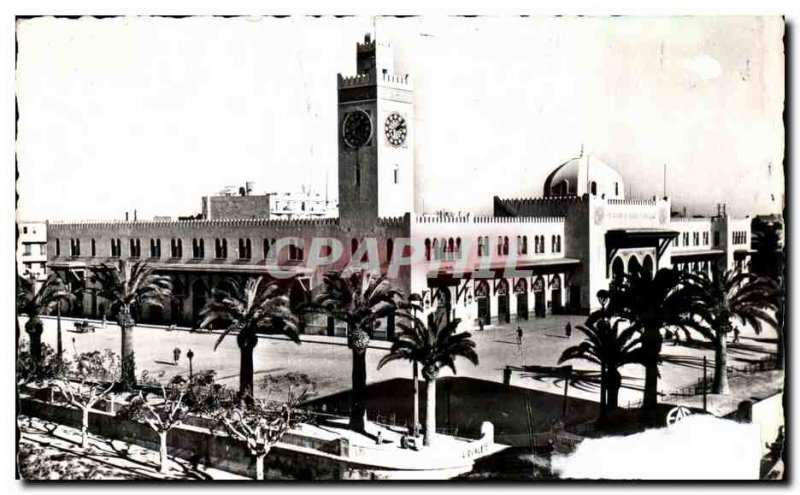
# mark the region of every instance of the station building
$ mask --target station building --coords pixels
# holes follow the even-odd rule
[[[401,290],[422,294],[426,312],[438,312],[470,322],[502,323],[563,313],[586,313],[599,307],[597,292],[608,287],[613,278],[638,266],[651,273],[666,266],[715,276],[737,264],[743,266],[750,254],[750,218],[735,219],[722,212],[714,217],[682,218],[672,215],[670,198],[626,199],[624,178],[598,157],[585,151],[555,168],[545,181],[543,194],[524,198],[495,197],[492,215],[446,214],[427,215],[414,213],[414,86],[409,75],[395,73],[392,46],[367,38],[356,46],[357,74],[338,77],[338,127],[330,131],[338,133],[338,217],[282,219],[254,210],[245,215],[212,213],[232,200],[215,204],[207,197],[200,219],[173,221],[50,222],[47,229],[48,267],[91,289],[91,272],[102,264],[122,259],[146,260],[159,271],[173,277],[175,298],[164,310],[145,308],[141,318],[146,321],[192,325],[216,284],[228,277],[264,276],[286,285],[293,303],[301,303],[320,282],[325,271],[353,266],[379,266]],[[89,289],[74,311],[94,318],[108,312],[108,306]],[[306,332],[340,334],[345,331],[330,320],[326,324],[306,326]],[[375,338],[393,338],[394,322],[388,321],[376,330]],[[336,260],[317,266],[309,262],[311,253]],[[319,239],[337,239],[343,250],[340,254]],[[415,261],[398,265],[397,260],[410,258]]]

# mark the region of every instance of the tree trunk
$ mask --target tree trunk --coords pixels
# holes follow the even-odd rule
[[[57,359],[60,367],[63,363],[63,349],[62,338],[61,315],[61,302],[59,301],[57,305]]]
[[[660,329],[645,329],[642,340],[642,347],[644,352],[645,362],[645,377],[644,392],[642,408],[648,412],[654,412],[658,404],[658,363],[662,345],[662,338],[660,333]]]
[[[253,391],[254,371],[253,358],[254,346],[246,345],[240,345],[240,369],[239,394],[241,398],[245,398],[249,401],[249,397],[253,397]]]
[[[778,304],[778,309],[775,314],[778,325],[776,339],[777,346],[776,357],[776,368],[780,370],[784,369],[785,361],[784,363],[785,352],[784,331],[785,327],[784,316],[783,283],[780,284],[781,290],[781,295]]]
[[[613,411],[617,409],[618,405],[619,390],[621,386],[621,375],[618,369],[614,367],[607,371],[608,378],[606,387],[606,407],[608,411]]]
[[[165,473],[168,471],[167,462],[168,461],[167,454],[167,431],[158,432],[160,445],[159,450],[160,467],[159,470],[160,473]]]
[[[267,453],[257,454],[255,458],[256,470],[256,478],[254,479],[261,481],[265,480],[265,474],[264,463]]]
[[[413,361],[413,391],[414,395],[413,406],[413,419],[412,434],[414,438],[417,438],[419,434],[419,390],[418,369],[418,365],[417,361]]]
[[[724,395],[730,392],[728,383],[727,364],[727,333],[717,329],[716,341],[714,347],[715,351],[714,364],[714,376],[712,393]]]
[[[607,380],[608,382],[606,365],[601,363],[600,388],[600,413],[601,419],[604,419],[607,408]]]
[[[124,385],[128,387],[136,385],[136,377],[135,362],[133,340],[133,325],[123,325],[121,328],[121,380]]]
[[[424,446],[431,446],[434,442],[436,431],[436,378],[426,379],[426,405],[425,428],[425,434],[423,442]]]
[[[353,431],[364,432],[366,420],[366,350],[361,351],[357,349],[352,349],[352,379],[353,387],[351,404],[350,427]]]
[[[89,415],[89,407],[83,408],[82,415],[81,438],[81,448],[85,450],[88,446],[88,437]]]
[[[42,344],[41,340],[42,330],[42,324],[35,320],[30,324],[26,325],[26,330],[29,334],[30,348],[30,354],[35,367],[42,365]]]

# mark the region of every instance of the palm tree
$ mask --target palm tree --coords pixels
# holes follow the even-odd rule
[[[49,314],[64,301],[70,303],[74,298],[61,278],[52,272],[37,290],[34,278],[17,276],[17,283],[16,306],[18,315],[24,314],[29,318],[25,325],[25,329],[29,336],[31,357],[36,365],[41,364],[42,354],[41,336],[43,331],[43,324],[39,316]],[[20,336],[19,323],[17,319],[17,342]]]
[[[655,410],[658,402],[658,385],[660,357],[663,339],[661,332],[667,329],[687,333],[691,329],[703,332],[703,321],[707,320],[707,310],[699,295],[700,291],[693,284],[689,283],[686,273],[672,269],[661,269],[653,276],[641,269],[634,268],[629,274],[625,274],[621,283],[612,286],[608,308],[611,315],[628,320],[631,329],[640,332],[641,349],[638,353],[640,362],[645,368],[645,381],[642,408],[649,413]]]
[[[432,444],[435,437],[436,421],[436,382],[440,369],[446,366],[456,375],[455,359],[460,356],[465,358],[477,366],[479,361],[475,349],[476,345],[469,332],[456,333],[461,320],[456,319],[444,324],[442,316],[436,318],[429,314],[427,325],[417,318],[412,316],[409,323],[402,321],[398,324],[402,331],[391,348],[390,353],[383,357],[379,363],[379,368],[389,362],[396,360],[409,360],[422,366],[422,374],[426,381],[426,405],[424,445],[428,446]]]
[[[135,359],[133,341],[133,329],[136,323],[135,317],[144,305],[163,308],[165,301],[172,296],[172,284],[170,276],[155,274],[153,268],[143,261],[136,262],[131,265],[125,260],[120,260],[116,265],[105,263],[94,272],[92,281],[98,285],[97,294],[111,304],[111,311],[116,317],[121,329],[121,382],[126,386],[131,386],[136,384]]]
[[[606,311],[600,310],[592,313],[583,325],[579,325],[575,328],[586,336],[585,340],[579,344],[565,349],[559,359],[558,365],[570,360],[582,360],[597,364],[601,369],[601,416],[608,412],[616,409],[618,405],[618,396],[622,378],[618,369],[627,364],[640,362],[640,336],[635,328],[629,327],[620,332],[619,327],[625,320],[618,318],[611,324],[611,318]]]
[[[398,301],[403,301],[402,291],[392,288],[386,276],[371,275],[363,270],[347,270],[343,272],[329,272],[324,274],[320,292],[312,297],[310,307],[324,311],[334,318],[345,323],[347,327],[347,342],[352,354],[352,377],[353,387],[351,408],[350,427],[355,431],[363,432],[365,427],[366,407],[366,352],[377,320],[395,313],[398,307]]]
[[[770,223],[756,219],[753,223],[753,236],[752,243],[756,251],[751,259],[751,271],[761,276],[767,277],[776,281],[779,290],[775,295],[775,300],[777,307],[776,318],[777,324],[777,354],[776,359],[778,368],[783,370],[785,349],[784,334],[785,325],[784,318],[784,290],[785,274],[784,270],[785,254],[781,233],[782,228],[780,223]]]
[[[238,346],[240,350],[240,374],[239,393],[241,398],[249,400],[253,393],[253,382],[254,376],[253,353],[258,341],[258,333],[284,334],[297,344],[300,344],[297,319],[289,308],[289,299],[284,290],[274,283],[264,284],[263,277],[249,277],[243,286],[238,280],[230,278],[220,283],[212,290],[211,299],[200,312],[201,321],[197,328],[207,328],[214,323],[221,323],[227,327],[215,343],[214,351],[229,333],[235,332]]]
[[[726,395],[729,391],[727,373],[727,336],[734,328],[734,321],[738,320],[742,323],[749,324],[757,333],[761,332],[763,322],[777,329],[778,323],[770,312],[776,313],[778,288],[776,281],[739,270],[727,270],[724,275],[713,280],[704,275],[692,276],[692,281],[701,288],[703,301],[708,305],[711,318],[707,323],[709,327],[703,334],[713,342],[715,351],[715,365],[713,387],[713,393]]]

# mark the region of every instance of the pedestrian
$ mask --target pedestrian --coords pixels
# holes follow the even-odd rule
[[[176,365],[178,362],[181,354],[181,350],[177,347],[173,350],[173,361]]]
[[[677,346],[679,342],[679,332],[676,330],[673,335],[673,346]]]
[[[106,316],[104,313],[102,316],[102,328],[106,328]]]
[[[407,433],[404,433],[401,438],[400,445],[402,449],[408,449],[409,447],[409,438]]]
[[[382,430],[378,430],[378,432],[376,438],[376,443],[377,445],[381,445],[382,443]]]
[[[734,336],[733,343],[739,343],[740,332],[738,328],[739,327],[734,327],[733,332]]]
[[[568,321],[566,324],[565,329],[566,338],[570,338],[571,337],[572,329],[571,322]]]
[[[479,323],[478,321],[479,327],[479,331],[484,331],[484,323],[482,318],[479,318]]]
[[[523,332],[522,328],[519,326],[517,328],[517,344],[520,345],[522,344],[522,340]]]

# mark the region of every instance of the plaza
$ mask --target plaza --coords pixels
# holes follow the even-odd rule
[[[585,320],[580,316],[563,315],[518,322],[523,331],[522,346],[517,345],[516,336],[517,323],[486,326],[482,332],[477,327],[469,328],[480,356],[480,366],[459,365],[457,376],[502,383],[505,366],[516,367],[530,365],[556,367],[563,350],[582,341],[584,335],[574,328]],[[163,371],[165,380],[177,375],[189,376],[189,362],[185,354],[191,349],[194,354],[192,366],[194,371],[215,370],[218,382],[235,386],[239,378],[239,349],[233,336],[226,337],[215,352],[213,345],[219,336],[218,332],[191,332],[185,328],[171,329],[140,324],[133,332],[138,371],[158,375]],[[261,336],[255,350],[255,382],[268,374],[304,373],[312,380],[317,398],[349,391],[351,385],[350,352],[343,337],[303,336],[300,346],[281,336]],[[677,347],[666,341],[662,350],[664,361],[660,368],[659,392],[666,394],[697,382],[703,374],[703,357],[707,357],[709,382],[713,375],[713,348],[697,340],[692,346],[682,340]],[[78,333],[70,331],[77,319],[62,317],[62,338],[66,355],[109,348],[117,353],[120,345],[119,326],[109,322],[94,332]],[[775,353],[775,331],[768,328],[758,336],[745,327],[737,344],[730,344],[729,367],[743,367]],[[367,354],[367,381],[372,384],[397,378],[411,379],[411,365],[405,362],[391,362],[379,370],[376,365],[388,351],[390,343],[373,339]],[[560,376],[519,371],[512,374],[511,385],[563,396],[564,382]],[[568,391],[569,397],[599,403],[599,387],[596,380],[582,379],[577,371],[598,372],[597,366],[583,361],[570,362],[577,372]],[[623,384],[620,394],[620,406],[636,405],[641,398],[644,372],[640,365],[628,365],[622,368]],[[55,318],[46,318],[42,341],[55,348],[57,335]],[[178,365],[172,362],[174,348],[182,350]],[[573,328],[571,337],[567,339],[564,328],[569,321]],[[450,376],[450,370],[442,369],[442,377]]]

